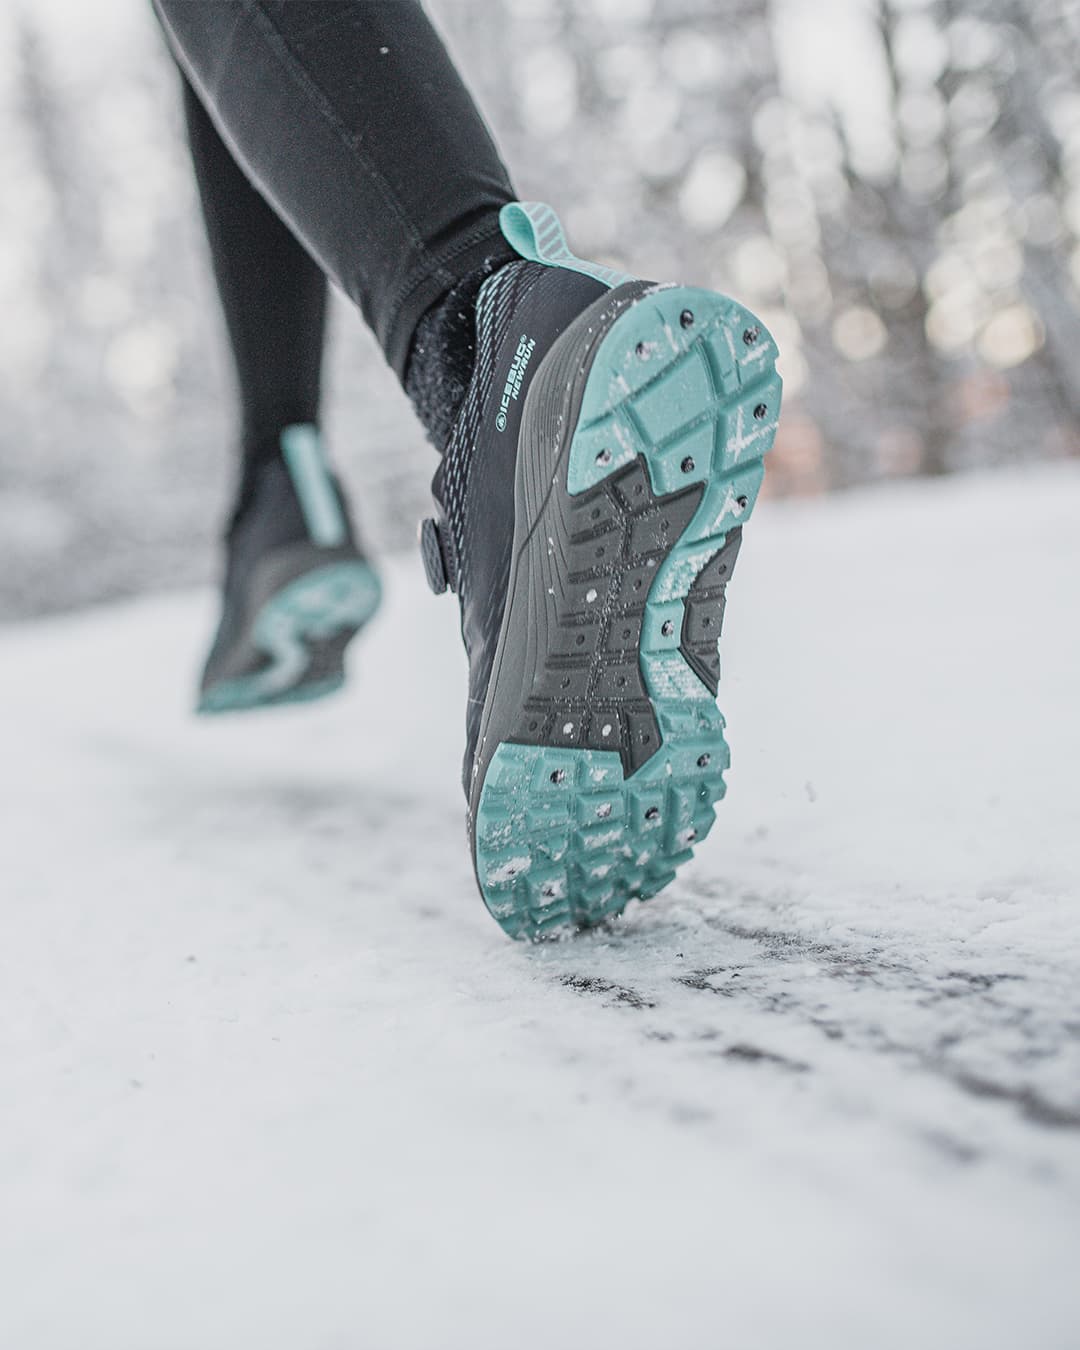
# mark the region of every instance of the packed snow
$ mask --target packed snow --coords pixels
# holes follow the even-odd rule
[[[21,1350],[694,1350],[1074,1349],[1080,1342],[1080,631],[1080,465],[761,506],[730,590],[721,699],[734,747],[729,796],[710,839],[673,887],[608,930],[540,948],[509,944],[481,907],[465,846],[459,782],[465,683],[453,602],[429,597],[414,557],[387,564],[388,606],[354,653],[348,693],[321,706],[200,723],[187,711],[215,603],[208,593],[162,596],[0,631],[0,686],[5,704],[0,973],[0,1346]]]

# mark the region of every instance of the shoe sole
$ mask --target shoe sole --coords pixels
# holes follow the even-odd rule
[[[262,604],[247,631],[238,658],[245,664],[259,663],[254,672],[218,681],[203,691],[196,710],[201,714],[219,714],[319,699],[335,692],[344,682],[344,651],[354,636],[370,619],[380,603],[381,587],[375,571],[364,561],[343,561],[318,567],[291,581]]]
[[[602,922],[666,886],[712,826],[730,758],[716,696],[720,668],[717,649],[728,579],[764,474],[763,457],[775,438],[781,395],[774,341],[754,314],[724,296],[698,289],[634,284],[614,290],[571,325],[545,359],[526,400],[519,446],[513,561],[506,608],[483,717],[469,807],[477,879],[489,910],[511,937],[535,939]]]

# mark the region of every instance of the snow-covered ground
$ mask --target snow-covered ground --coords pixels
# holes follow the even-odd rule
[[[1067,1349],[1080,1345],[1080,467],[1071,466],[762,508],[742,556],[728,611],[723,698],[735,754],[728,801],[702,855],[671,889],[609,931],[539,949],[509,944],[481,909],[466,856],[458,780],[464,689],[453,602],[431,600],[412,557],[388,567],[388,607],[354,657],[351,692],[326,706],[201,725],[185,712],[214,602],[208,594],[155,598],[0,633],[3,734],[0,995],[0,1346],[21,1350],[693,1350]]]

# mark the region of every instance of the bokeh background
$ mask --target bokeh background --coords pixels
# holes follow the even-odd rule
[[[773,494],[815,494],[873,481],[954,473],[1080,453],[1080,5],[1075,0],[449,0],[428,5],[469,77],[523,195],[553,201],[577,251],[646,275],[706,284],[736,293],[763,316],[780,343],[788,398],[767,484]],[[0,469],[0,618],[22,617],[213,576],[233,474],[231,376],[210,282],[179,118],[175,77],[145,0],[8,0],[0,14]],[[367,534],[380,549],[406,546],[425,507],[434,457],[360,319],[337,302],[328,357],[326,428]]]

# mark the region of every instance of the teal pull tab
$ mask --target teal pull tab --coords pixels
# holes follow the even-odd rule
[[[340,547],[347,542],[348,532],[342,510],[332,484],[321,439],[315,427],[309,424],[297,424],[284,428],[280,437],[282,451],[310,537],[316,545],[326,548]]]
[[[592,277],[611,288],[635,279],[628,274],[579,258],[569,249],[562,226],[554,210],[547,203],[533,202],[511,202],[500,210],[500,227],[508,243],[523,258],[543,264],[562,267]]]

